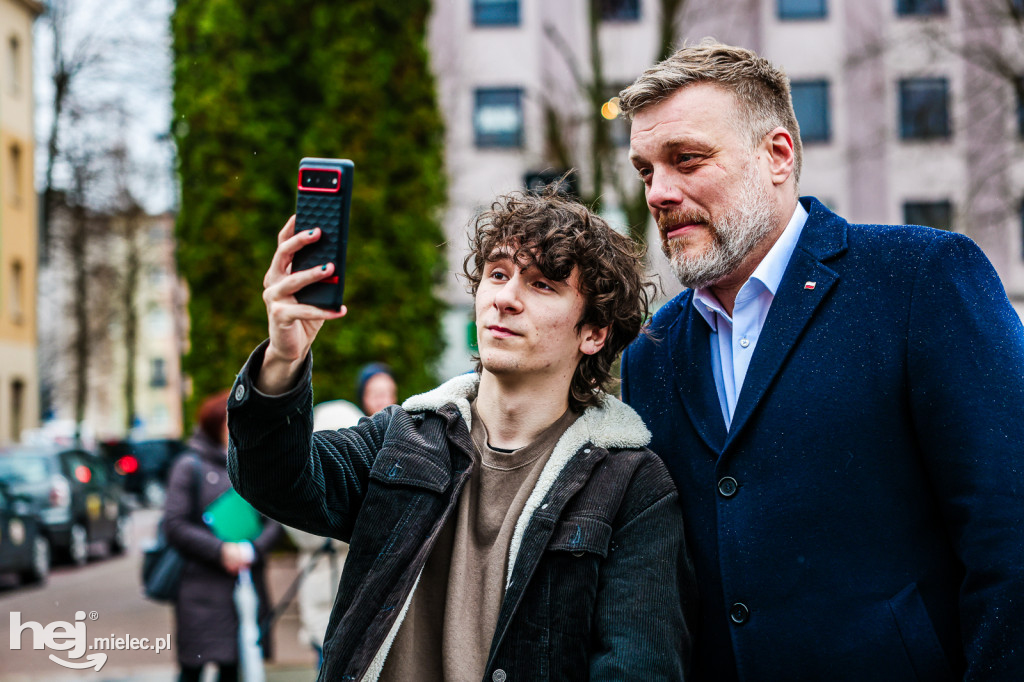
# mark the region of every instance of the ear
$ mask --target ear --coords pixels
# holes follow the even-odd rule
[[[598,328],[592,325],[584,325],[580,335],[580,344],[579,348],[582,353],[586,355],[593,355],[600,351],[604,346],[608,336],[609,328],[608,326]]]
[[[791,135],[784,127],[777,127],[766,135],[764,139],[764,148],[767,154],[770,176],[774,185],[782,185],[792,176],[795,162],[795,156],[793,140]]]

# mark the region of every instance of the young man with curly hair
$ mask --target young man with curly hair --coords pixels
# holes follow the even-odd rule
[[[298,304],[293,293],[309,283],[332,276],[332,268],[289,273],[292,255],[320,233],[293,235],[293,220],[280,232],[278,249],[265,280],[270,336],[240,373],[230,400],[230,473],[237,490],[257,508],[288,525],[352,544],[326,636],[323,680],[571,680],[682,679],[690,656],[690,634],[685,615],[694,604],[692,570],[684,544],[679,499],[665,467],[645,446],[651,436],[635,412],[605,392],[614,358],[636,337],[647,314],[649,291],[637,247],[582,205],[549,191],[542,195],[518,193],[502,197],[477,218],[464,268],[475,300],[479,353],[477,371],[384,410],[351,429],[311,433],[311,347],[323,321],[346,315]]]

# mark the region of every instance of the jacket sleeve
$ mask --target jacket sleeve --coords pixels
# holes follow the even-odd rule
[[[613,530],[608,558],[601,565],[595,613],[595,653],[590,660],[590,679],[595,681],[650,680],[678,681],[686,678],[692,656],[692,625],[697,603],[694,570],[685,546],[682,513],[678,496],[660,460],[656,466],[645,467],[635,478],[624,506],[629,506],[628,496],[644,498],[639,511]],[[655,497],[650,492],[661,490]]]
[[[254,380],[262,362],[267,343],[263,343],[252,355],[237,378],[228,401],[229,446],[227,471],[235,489],[258,510],[281,523],[318,535],[348,541],[365,493],[370,471],[395,407],[388,408],[371,418],[363,419],[355,428],[312,433],[312,357],[307,358],[302,378],[295,388],[282,396],[267,396],[255,391]]]
[[[178,458],[173,467],[169,477],[163,525],[168,542],[189,559],[219,565],[221,542],[206,525],[198,520],[198,515],[195,510],[196,480],[196,468],[200,465],[196,457],[186,453]]]
[[[908,363],[911,415],[925,462],[952,543],[966,570],[960,592],[960,622],[967,664],[966,679],[1002,679],[1024,671],[1024,632],[1015,613],[1024,602],[1024,561],[1020,561],[1024,537],[1024,381],[1024,331],[992,266],[974,243],[962,235],[945,234],[933,240],[922,257],[912,296],[908,337]]]

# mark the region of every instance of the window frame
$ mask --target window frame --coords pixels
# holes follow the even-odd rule
[[[478,149],[522,149],[525,145],[525,118],[523,105],[524,91],[523,87],[479,87],[474,89],[473,102],[472,122],[474,135],[474,146]],[[514,96],[514,102],[507,103],[516,107],[519,120],[518,129],[513,133],[495,133],[483,131],[479,128],[478,117],[482,109],[487,106],[500,106],[502,102],[482,103],[481,100],[486,97],[492,97],[498,100],[503,96]]]
[[[951,232],[955,232],[955,224],[954,226],[955,215],[953,203],[951,199],[942,199],[938,200],[905,200],[902,205],[903,213],[903,224],[908,225],[920,225]],[[921,220],[911,220],[909,213],[912,211],[927,211],[937,209],[943,209],[947,212],[948,222],[948,227],[944,227],[933,224],[929,224],[925,221]],[[933,223],[939,221],[928,221]]]
[[[520,0],[472,0],[471,10],[473,27],[488,28],[516,27],[521,24]],[[502,8],[509,14],[508,18],[501,18]],[[490,18],[484,16],[489,12],[494,12],[494,16]]]
[[[925,17],[946,16],[949,10],[948,3],[944,0],[896,0],[895,12],[898,17]],[[937,4],[937,8],[933,9],[928,6],[932,3]]]
[[[800,125],[800,138],[802,144],[831,144],[833,132],[832,127],[831,94],[830,81],[824,77],[814,79],[791,80],[791,96],[796,87],[805,88],[817,87],[821,89],[823,97],[824,136],[808,137],[805,131],[804,123],[798,116],[797,120]],[[794,98],[794,114],[796,114],[796,103]]]
[[[786,21],[809,21],[827,19],[829,10],[828,5],[828,0],[816,0],[821,9],[815,11],[800,10],[788,9],[785,7],[787,0],[776,0],[776,13],[779,20]]]
[[[912,141],[924,141],[947,140],[953,137],[951,114],[951,90],[949,77],[941,76],[936,77],[924,77],[900,78],[897,84],[899,115],[899,136],[901,140]],[[919,104],[912,111],[908,106],[908,97],[911,93],[910,88],[922,88],[927,85],[938,85],[942,86],[941,90],[942,100],[942,125],[935,129],[931,128],[930,121],[925,128],[921,128],[917,120],[920,116],[919,110],[924,103]]]
[[[642,16],[642,5],[641,0],[600,0],[598,6],[600,22],[619,23],[630,23],[639,22]],[[611,3],[616,3],[620,6],[616,8],[611,7]]]

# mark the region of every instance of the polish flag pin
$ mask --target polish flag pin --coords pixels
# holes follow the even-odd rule
[[[809,281],[805,282],[804,288],[808,290],[812,290],[816,287],[816,282],[812,281]]]

